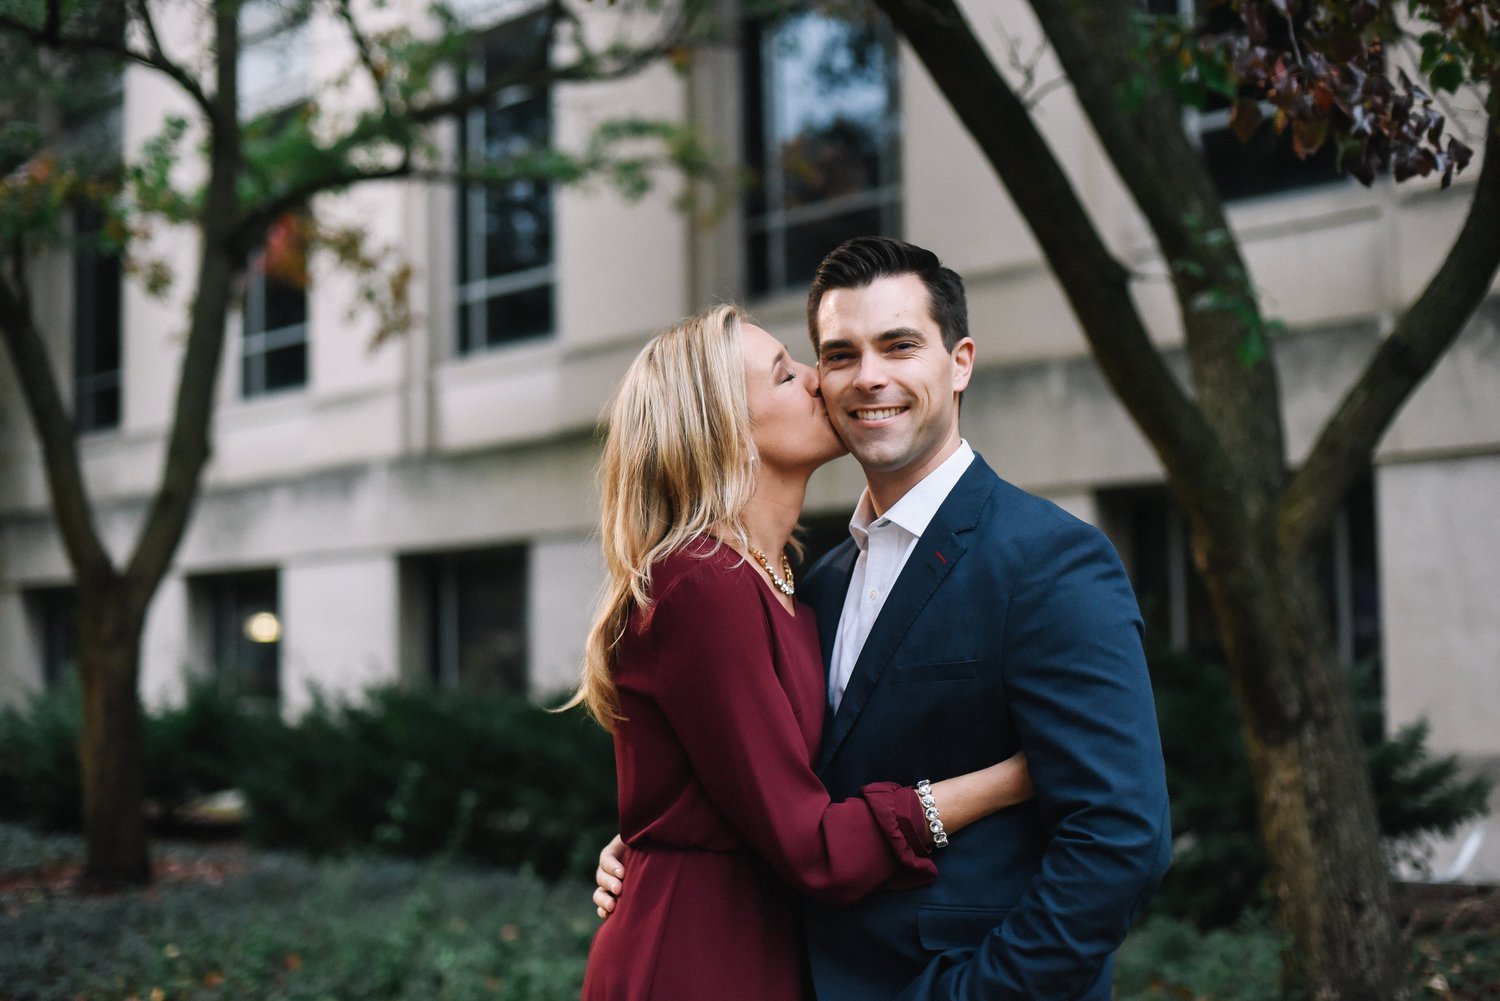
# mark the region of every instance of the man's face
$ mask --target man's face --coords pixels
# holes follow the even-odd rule
[[[881,506],[887,506],[945,459],[958,442],[958,394],[968,385],[973,363],[973,341],[965,337],[950,353],[943,345],[940,329],[930,315],[927,289],[914,273],[879,278],[867,287],[826,291],[818,307],[818,369],[822,394],[835,429],[863,467]]]

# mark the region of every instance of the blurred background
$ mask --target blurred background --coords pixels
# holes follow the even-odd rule
[[[422,141],[432,164],[479,166],[470,177],[402,176],[326,188],[266,224],[234,283],[212,388],[211,450],[191,516],[143,620],[138,689],[157,738],[147,782],[158,830],[191,828],[189,804],[231,785],[229,823],[258,825],[267,843],[331,850],[362,842],[419,854],[458,847],[555,876],[591,868],[576,836],[610,832],[610,750],[598,733],[526,713],[573,684],[601,576],[594,479],[599,416],[627,363],[651,334],[715,301],[735,301],[809,362],[804,289],[819,258],[846,237],[883,232],[931,249],[965,278],[978,363],[962,412],[965,437],[1002,476],[1104,529],[1124,558],[1145,614],[1159,693],[1176,800],[1244,765],[1237,730],[1215,619],[1162,465],[1102,377],[1056,277],[984,156],[897,29],[864,3],[711,5],[728,30],[710,44],[668,48],[603,81],[547,71],[662,29],[662,5],[580,3],[573,21],[535,0],[460,0],[441,19],[413,0],[347,5],[254,0],[237,5],[239,114],[247,125],[303,119],[313,134],[358,116],[382,85],[357,79],[361,48],[341,11],[360,12],[378,38],[452,36],[436,89],[482,97],[431,123]],[[1391,866],[1409,881],[1500,883],[1500,824],[1481,813],[1487,787],[1468,780],[1500,770],[1500,299],[1492,291],[1381,438],[1321,543],[1321,615],[1354,682],[1368,744],[1387,747],[1389,786],[1433,812],[1394,830]],[[1264,314],[1274,316],[1287,452],[1294,466],[1391,325],[1420,293],[1464,224],[1478,163],[1442,192],[1434,181],[1361,185],[1339,170],[1334,144],[1301,158],[1269,119],[1237,137],[1227,97],[1183,106],[1182,124],[1221,200]],[[80,201],[58,209],[55,242],[30,259],[31,307],[76,431],[76,449],[100,540],[119,561],[130,553],[162,474],[193,307],[200,237],[169,214],[117,241],[91,239],[119,218]],[[42,454],[11,357],[0,358],[0,696],[13,726],[75,684],[80,632],[75,572],[53,517]],[[1128,270],[1137,311],[1171,367],[1185,372],[1182,326],[1166,261],[1084,115],[1028,6],[1016,0],[961,4],[994,66],[1013,83],[1115,258]],[[196,115],[192,101],[156,68],[94,60],[82,105],[50,118],[48,143],[146,161],[174,117]],[[1256,851],[1248,778],[1177,824],[1192,885],[1177,910],[1206,928],[1230,926],[1253,904],[1258,870],[1224,862]],[[615,122],[645,120],[688,129],[716,169],[683,172],[646,154],[624,171],[539,166],[547,149],[586,149]],[[803,521],[810,559],[841,539],[863,478],[847,457],[816,475]],[[523,846],[556,804],[500,802],[504,783],[566,782],[588,771],[586,804],[556,808],[561,829],[540,855]],[[382,791],[336,817],[296,820],[293,791],[325,772]],[[209,38],[205,5],[160,5],[155,26],[166,51],[199,66]],[[59,801],[52,826],[77,828],[77,786],[45,775],[12,791]],[[206,179],[192,124],[167,171],[187,191]],[[1483,145],[1482,96],[1455,94],[1448,127]],[[1149,0],[1142,14],[1197,22],[1193,0]],[[293,749],[287,734],[321,719],[328,742]],[[641,128],[622,138],[643,145],[679,134]],[[340,252],[332,233],[354,234],[358,253]],[[511,706],[466,718],[463,706]]]

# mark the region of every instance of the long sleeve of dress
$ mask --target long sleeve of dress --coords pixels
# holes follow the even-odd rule
[[[813,771],[796,716],[799,711],[823,713],[823,705],[794,706],[777,675],[773,631],[766,615],[781,612],[767,607],[753,589],[761,584],[747,574],[726,571],[717,560],[704,560],[677,579],[659,596],[645,627],[651,655],[651,686],[657,703],[681,743],[708,798],[738,832],[797,890],[828,902],[849,903],[876,889],[925,885],[936,876],[936,865],[924,856],[930,843],[918,800],[910,788],[885,782],[864,786],[859,797],[834,803]]]

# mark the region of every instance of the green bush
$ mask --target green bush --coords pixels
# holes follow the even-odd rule
[[[82,785],[78,762],[78,742],[81,714],[80,691],[74,672],[65,672],[65,681],[53,692],[36,695],[23,706],[0,709],[0,818],[26,822],[47,831],[76,831],[82,828]]]
[[[77,897],[42,893],[11,896],[0,914],[0,996],[21,1001],[64,1001],[76,998],[273,999],[311,1001],[337,998],[400,1001],[570,1001],[577,998],[589,939],[597,925],[584,883],[548,886],[534,876],[437,862],[358,856],[320,861],[284,854],[176,847],[171,853],[182,865],[219,866],[222,878],[185,882],[163,879],[149,892]],[[0,848],[9,840],[4,825],[0,825]]]
[[[258,843],[326,854],[367,846],[408,855],[461,853],[506,866],[530,865],[544,875],[591,872],[593,855],[617,828],[612,748],[609,738],[577,713],[557,717],[521,697],[448,694],[390,688],[373,689],[359,705],[337,706],[322,701],[294,723],[200,683],[191,687],[183,704],[147,715],[146,724],[147,792],[159,828],[177,828],[182,808],[207,793],[238,787],[250,806],[246,833]],[[0,816],[56,832],[81,828],[78,761],[79,697],[76,683],[0,714]]]
[[[24,707],[0,710],[0,818],[23,821],[47,831],[75,831],[82,828],[82,789],[77,750],[81,725],[81,693],[77,675],[70,670],[56,689],[32,697]],[[191,683],[184,704],[145,716],[146,794],[158,824],[172,827],[181,808],[204,794],[232,787],[243,766],[243,750],[252,731],[264,724],[251,712],[207,682]]]
[[[211,679],[195,679],[189,683],[183,704],[165,707],[148,715],[146,723],[146,794],[152,802],[156,816],[164,826],[173,826],[184,806],[205,795],[234,787],[247,765],[249,751],[256,743],[257,734],[267,727],[277,728],[282,724],[269,710],[234,698]]]
[[[1197,1001],[1285,1001],[1280,989],[1281,953],[1286,941],[1262,912],[1246,912],[1233,929],[1223,928],[1204,933],[1183,920],[1167,915],[1153,915],[1132,931],[1116,955],[1113,989],[1115,1001],[1176,1001],[1187,998]]]
[[[505,865],[529,864],[545,875],[592,872],[592,856],[617,828],[612,748],[608,737],[576,713],[558,717],[523,699],[436,694],[389,688],[372,691],[362,705],[341,707],[319,704],[292,726],[264,730],[239,780],[251,810],[250,833],[258,842],[329,852],[364,844],[408,854],[458,852]]]
[[[1267,863],[1258,832],[1254,793],[1227,669],[1174,651],[1156,651],[1149,657],[1171,797],[1175,843],[1173,865],[1152,904],[1153,913],[1176,915],[1208,928],[1232,925],[1247,909],[1263,904],[1262,885]],[[1432,756],[1425,747],[1426,725],[1417,722],[1385,738],[1378,665],[1367,661],[1350,670],[1351,690],[1371,772],[1382,831],[1393,854],[1408,850],[1414,839],[1429,833],[1450,833],[1464,822],[1485,813],[1491,782],[1484,777],[1460,778],[1458,761],[1451,756]]]

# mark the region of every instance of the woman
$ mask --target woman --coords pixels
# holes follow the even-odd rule
[[[798,604],[787,550],[812,471],[845,451],[826,420],[813,372],[734,308],[721,305],[662,334],[645,347],[626,374],[613,407],[602,462],[602,538],[608,573],[605,598],[589,638],[583,682],[575,696],[615,737],[624,856],[631,886],[594,940],[583,991],[585,1001],[688,1001],[699,998],[793,1001],[810,998],[796,913],[796,892],[849,903],[876,889],[922,886],[937,873],[929,854],[949,833],[1030,795],[1024,763],[1016,759],[931,786],[929,810],[913,788],[885,782],[865,786],[860,797],[832,804],[810,766],[824,719],[823,675],[812,609]]]

